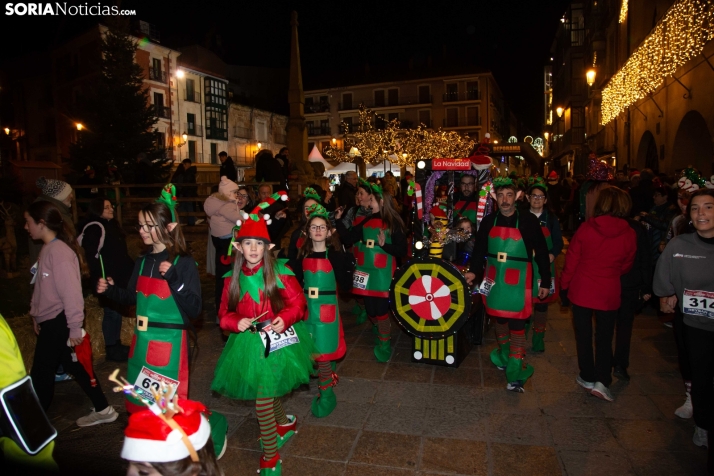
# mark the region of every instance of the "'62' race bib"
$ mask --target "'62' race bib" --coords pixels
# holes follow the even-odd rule
[[[179,381],[163,375],[156,372],[143,366],[134,383],[135,389],[140,389],[144,391],[143,396],[152,402],[155,403],[151,390],[160,391],[162,382],[167,385],[175,385],[178,389]]]
[[[683,301],[682,305],[683,309],[683,313],[693,315],[705,317],[710,319],[714,319],[714,292],[684,289],[683,297]]]
[[[366,291],[369,278],[369,274],[362,271],[356,270],[353,275],[353,288],[364,290]]]
[[[270,344],[270,352],[273,352],[288,346],[299,343],[299,339],[295,331],[292,326],[284,330],[284,333],[278,333],[272,329],[272,326],[268,326],[260,332],[264,347],[267,346],[266,342],[268,339],[264,336],[269,336]]]

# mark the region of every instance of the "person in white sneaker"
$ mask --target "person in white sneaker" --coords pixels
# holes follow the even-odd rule
[[[696,233],[679,235],[669,242],[657,263],[653,285],[654,293],[660,297],[661,311],[673,314],[675,306],[683,313],[684,332],[691,371],[691,400],[696,427],[693,439],[695,446],[709,446],[709,471],[714,473],[714,446],[711,435],[714,430],[714,274],[711,269],[714,264],[714,189],[706,188],[693,193],[685,214],[691,221]],[[705,185],[714,187],[710,181]]]
[[[54,396],[55,372],[60,363],[68,374],[71,374],[95,407],[90,414],[77,420],[78,426],[88,426],[115,421],[119,415],[108,403],[97,379],[92,379],[82,364],[72,357],[73,352],[68,343],[73,347],[81,344],[83,340],[84,302],[80,277],[89,275],[89,270],[79,246],[57,207],[53,203],[43,201],[31,204],[25,214],[25,228],[33,240],[41,240],[44,244],[39,255],[38,262],[32,267],[34,287],[30,310],[35,332],[38,336],[31,372],[31,378],[40,403],[46,412]]]

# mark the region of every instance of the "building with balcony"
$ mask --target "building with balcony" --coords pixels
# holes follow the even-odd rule
[[[572,2],[564,16],[553,49],[551,101],[546,110],[545,124],[551,135],[553,166],[565,168],[570,160],[578,173],[584,172],[588,153],[592,152],[615,169],[649,167],[655,172],[673,173],[690,165],[698,168],[706,178],[713,173],[714,146],[714,4],[701,0],[600,0]],[[546,97],[550,87],[546,84]]]
[[[358,111],[361,104],[375,112],[374,127],[383,129],[390,120],[399,119],[403,128],[414,128],[421,124],[433,129],[452,130],[467,134],[479,142],[488,131],[494,140],[503,140],[511,135],[510,126],[511,117],[501,91],[491,73],[487,71],[477,71],[451,75],[439,75],[432,71],[409,71],[400,77],[380,82],[355,81],[351,84],[349,79],[341,82],[347,85],[305,90],[305,116],[309,142],[308,151],[315,143],[323,153],[333,138],[344,134],[340,124],[347,124],[352,132],[358,125]]]
[[[198,45],[194,45],[182,49],[177,70],[172,80],[176,82],[177,105],[175,113],[177,126],[181,128],[181,136],[186,135],[186,141],[181,137],[175,144],[178,150],[176,160],[180,161],[187,158],[198,164],[219,164],[218,154],[229,149],[229,125],[228,117],[229,101],[228,94],[229,90],[225,64],[217,55]]]
[[[218,153],[225,151],[232,157],[237,166],[253,167],[255,154],[262,148],[272,150],[275,154],[285,143],[285,129],[288,117],[239,103],[246,97],[254,98],[246,92],[246,81],[232,78],[232,74],[243,70],[238,67],[229,65],[207,48],[197,45],[181,48],[181,54],[175,79],[178,97],[176,114],[178,118],[177,125],[187,137],[186,143],[182,140],[175,144],[179,150],[177,160],[188,158],[197,163],[219,164]]]

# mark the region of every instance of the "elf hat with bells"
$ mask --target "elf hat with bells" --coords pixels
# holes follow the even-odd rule
[[[250,214],[243,212],[243,220],[237,220],[231,244],[231,248],[237,246],[237,242],[247,238],[258,239],[270,244],[270,239],[267,226],[273,222],[271,216],[284,207],[284,202],[288,201],[287,191],[278,191],[256,206]]]

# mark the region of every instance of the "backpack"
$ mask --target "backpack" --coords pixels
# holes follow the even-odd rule
[[[82,231],[78,237],[77,236],[77,241],[80,246],[82,246],[82,242],[84,237],[84,233],[87,228],[91,225],[98,225],[101,230],[101,234],[97,251],[95,258],[99,258],[99,254],[103,246],[105,238],[105,229],[102,223],[97,221],[93,221],[88,223],[83,227]]]

